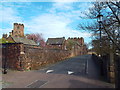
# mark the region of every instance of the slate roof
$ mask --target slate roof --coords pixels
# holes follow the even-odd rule
[[[47,46],[48,44],[51,45],[62,45],[64,43],[65,39],[65,37],[61,37],[63,38],[48,38],[47,43],[46,41]]]
[[[16,43],[21,43],[31,45],[37,45],[34,41],[26,38],[18,37],[11,36]]]

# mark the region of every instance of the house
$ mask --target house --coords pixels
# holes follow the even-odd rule
[[[37,45],[34,41],[26,38],[20,37],[10,36],[6,39],[9,41],[13,41],[15,43],[22,43],[26,45]]]
[[[46,47],[49,49],[60,49],[65,50],[66,46],[65,48],[65,37],[60,37],[62,38],[48,38],[47,42],[46,43]]]
[[[13,24],[13,28],[12,32],[9,32],[9,37],[7,34],[3,34],[3,37],[1,38],[7,39],[5,40],[10,41],[14,43],[22,43],[26,45],[37,45],[33,40],[27,39],[24,35],[24,25],[22,24],[15,23]]]

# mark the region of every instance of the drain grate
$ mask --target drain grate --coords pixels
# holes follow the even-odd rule
[[[47,82],[48,81],[44,81],[38,80],[33,83],[27,86],[29,88],[38,88]]]

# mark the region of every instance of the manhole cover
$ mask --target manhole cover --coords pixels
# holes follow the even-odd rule
[[[29,88],[38,88],[47,82],[48,81],[44,81],[38,80],[33,83],[27,86]]]

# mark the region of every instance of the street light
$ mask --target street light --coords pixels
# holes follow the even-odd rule
[[[99,14],[97,17],[97,21],[100,23],[102,23],[103,15]]]
[[[100,37],[100,52],[99,57],[101,57],[101,45],[102,47],[101,42],[101,32],[102,26],[101,28],[102,24],[103,15],[99,14],[97,17],[97,20],[99,24]]]

